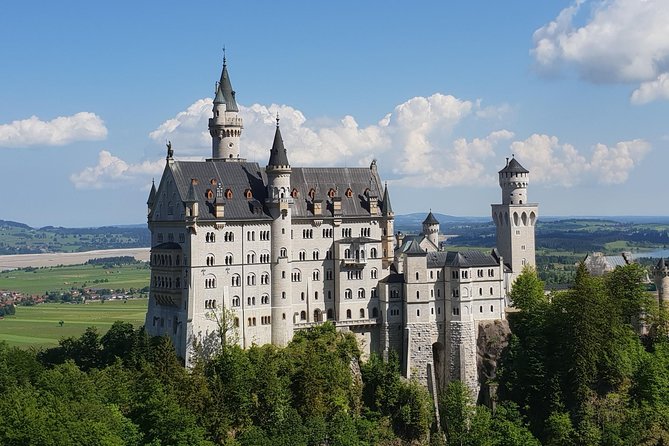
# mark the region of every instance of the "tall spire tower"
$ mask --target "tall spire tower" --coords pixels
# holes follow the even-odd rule
[[[525,265],[535,267],[535,224],[538,217],[538,204],[527,202],[527,189],[529,181],[529,172],[514,157],[510,161],[507,157],[507,164],[499,173],[499,183],[502,190],[502,204],[492,204],[492,217],[496,226],[497,248],[505,263],[511,266],[512,273],[511,284],[521,272]]]
[[[271,318],[272,322],[271,333],[272,344],[279,346],[286,346],[293,337],[292,286],[290,280],[283,280],[291,273],[292,237],[292,213],[293,199],[291,195],[291,169],[279,127],[279,118],[277,114],[275,135],[266,171],[267,179],[267,193],[266,204],[273,220],[271,227],[271,251],[273,256],[271,274]]]
[[[235,92],[232,88],[230,78],[228,73],[226,59],[224,54],[222,71],[219,82],[216,85],[216,93],[214,98],[212,111],[213,115],[209,120],[209,129],[212,140],[212,159],[216,160],[233,161],[244,161],[240,156],[240,147],[239,142],[243,127],[242,118],[238,116],[239,111],[235,97]]]

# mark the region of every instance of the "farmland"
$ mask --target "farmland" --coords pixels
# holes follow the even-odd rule
[[[72,336],[79,337],[87,327],[93,326],[97,327],[100,333],[105,333],[115,321],[120,320],[132,323],[136,327],[143,325],[149,299],[128,299],[130,300],[93,301],[86,304],[57,304],[46,303],[34,306],[17,306],[16,315],[6,317],[0,320],[0,341],[5,341],[11,345],[23,347],[44,347],[57,345],[59,339]],[[62,327],[59,321],[63,321]]]

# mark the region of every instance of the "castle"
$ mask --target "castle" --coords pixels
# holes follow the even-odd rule
[[[504,319],[508,289],[524,265],[535,265],[534,229],[539,207],[527,202],[528,171],[512,158],[499,173],[503,203],[492,205],[492,217],[497,229],[497,248],[488,253],[476,251],[454,252],[440,249],[439,223],[430,211],[418,236],[396,236],[388,188],[380,178],[375,161],[368,168],[332,167],[320,168],[291,166],[278,120],[266,167],[243,159],[240,142],[243,126],[225,59],[208,125],[212,140],[212,157],[203,161],[176,161],[169,143],[165,169],[158,187],[152,186],[148,200],[148,225],[151,232],[151,288],[145,326],[150,335],[168,335],[188,366],[196,349],[233,341],[245,348],[255,344],[287,345],[296,330],[304,330],[326,321],[355,334],[365,354],[398,352],[404,375],[426,383],[459,378],[477,391],[476,340],[479,322]]]

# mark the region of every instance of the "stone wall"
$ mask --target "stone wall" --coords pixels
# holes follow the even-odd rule
[[[469,387],[474,397],[478,396],[479,390],[479,385],[477,367],[476,329],[478,324],[472,321],[454,321],[449,323],[449,367],[450,365],[449,374],[451,380],[460,380]]]

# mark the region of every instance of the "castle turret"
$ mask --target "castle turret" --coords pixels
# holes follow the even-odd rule
[[[527,203],[527,189],[529,182],[529,172],[515,158],[507,159],[506,167],[499,171],[499,183],[502,190],[502,204],[492,204],[492,215],[496,228],[496,242],[499,253],[511,268],[512,272],[511,283],[522,271],[524,265],[535,266],[535,225],[538,215],[538,204]]]
[[[291,169],[281,135],[278,115],[274,140],[266,170],[268,189],[266,204],[273,219],[271,230],[272,269],[271,274],[271,315],[272,325],[271,332],[272,344],[279,346],[285,346],[293,337],[292,290],[291,282],[288,278],[291,273],[291,209],[293,202],[290,192],[290,183]]]
[[[394,214],[389,197],[388,187],[386,182],[384,189],[384,192],[381,204],[382,212],[382,219],[381,223],[382,227],[382,250],[383,248],[382,264],[383,268],[389,268],[391,263],[394,261],[395,238],[394,231]]]
[[[666,307],[666,300],[668,296],[669,292],[669,260],[662,258],[655,267],[653,271],[653,276],[658,295],[658,304],[661,309]]]
[[[239,111],[231,84],[227,69],[226,60],[224,56],[222,72],[220,79],[216,86],[216,93],[214,98],[212,111],[213,115],[209,120],[209,129],[212,140],[212,159],[216,160],[235,161],[244,161],[240,156],[240,150],[239,141],[243,127],[242,118],[237,115]]]
[[[430,211],[426,218],[422,223],[422,233],[429,241],[433,243],[436,248],[439,248],[439,221],[435,217],[431,211]]]
[[[147,214],[150,219],[151,215],[154,207],[156,195],[156,190],[155,183],[152,179],[152,184],[148,199],[147,200]]]

